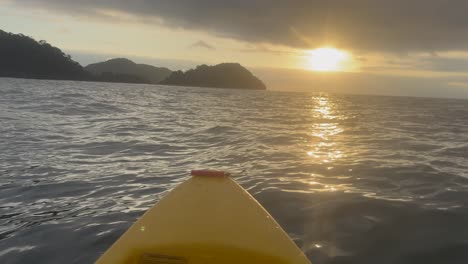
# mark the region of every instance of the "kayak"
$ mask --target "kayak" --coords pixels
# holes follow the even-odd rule
[[[192,171],[192,177],[180,184],[159,201],[155,206],[151,208],[135,223],[96,261],[99,264],[213,264],[310,264],[308,259],[271,216],[252,196],[225,173],[217,171]]]

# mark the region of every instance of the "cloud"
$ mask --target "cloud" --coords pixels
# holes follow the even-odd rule
[[[365,73],[330,73],[325,75],[304,70],[284,69],[276,68],[254,68],[252,70],[256,76],[264,80],[269,89],[275,90],[320,92],[333,93],[360,94],[411,96],[440,97],[455,98],[464,98],[468,99],[468,76],[452,77],[438,77],[430,78],[414,76],[396,76]]]
[[[296,50],[298,49],[272,47],[263,45],[259,45],[247,44],[244,48],[240,49],[239,50],[239,51],[247,53],[266,53],[278,55],[288,55],[301,56],[305,54],[301,51]]]
[[[448,85],[451,86],[464,88],[468,89],[468,82],[449,82]]]
[[[468,72],[468,60],[465,58],[449,58],[433,57],[431,58],[425,58],[425,59],[421,61],[426,65],[425,69],[434,71],[449,72]]]
[[[11,0],[17,4],[98,18],[107,12],[118,14],[124,13],[147,23],[157,21],[169,27],[200,30],[222,37],[226,37],[253,43],[272,43],[298,48],[313,48],[328,42],[340,47],[364,51],[406,52],[423,51],[468,50],[468,17],[465,12],[468,8],[468,1],[464,0],[443,1],[439,0],[355,0],[351,1],[337,0],[240,0],[236,1],[224,0],[175,0],[136,0],[132,1],[124,0]],[[119,19],[118,15],[111,19]]]
[[[383,56],[386,58],[373,65],[369,65],[361,67],[361,71],[372,72],[385,72],[397,70],[404,71],[409,71],[413,70],[424,71],[432,74],[439,73],[468,74],[468,57],[466,52],[459,52],[459,57],[449,56],[445,54],[434,54],[430,53],[422,54],[398,56]]]
[[[211,50],[215,50],[215,47],[209,44],[204,41],[200,40],[201,41],[198,41],[189,46],[189,48],[198,48]]]
[[[125,57],[129,59],[138,63],[150,64],[159,67],[167,67],[174,70],[186,70],[194,67],[203,63],[204,62],[199,61],[195,61],[180,59],[166,59],[154,57],[140,56],[126,54]],[[90,64],[99,62],[114,58],[122,57],[122,54],[114,53],[104,53],[82,50],[65,50],[66,53],[71,55],[74,60],[85,66]]]
[[[57,29],[57,33],[62,34],[67,34],[71,32],[67,27],[61,27]]]

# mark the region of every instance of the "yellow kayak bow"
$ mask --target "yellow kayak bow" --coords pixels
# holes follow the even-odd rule
[[[100,257],[96,263],[101,264],[256,264],[310,264],[308,259],[270,215],[252,196],[225,173],[214,171],[192,171],[192,177],[176,187],[147,212],[134,224]]]

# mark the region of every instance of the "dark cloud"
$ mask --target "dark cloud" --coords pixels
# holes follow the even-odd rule
[[[422,60],[422,63],[424,63],[425,67],[421,67],[428,70],[444,72],[468,72],[468,59],[464,58],[447,58],[433,57],[429,57],[431,58],[426,58]]]
[[[294,55],[298,56],[303,55],[303,52],[300,52],[295,50],[277,49],[260,45],[257,45],[247,44],[245,48],[238,50],[242,52],[253,53],[266,53],[278,55]]]
[[[239,0],[235,1],[221,0],[158,0],[113,0],[11,0],[20,4],[75,14],[98,16],[103,14],[95,11],[101,9],[110,9],[134,15],[143,21],[151,21],[155,18],[166,26],[202,30],[220,36],[256,43],[270,43],[302,48],[309,48],[321,45],[328,40],[337,46],[366,51],[408,52],[415,51],[468,50],[468,0],[355,0],[351,1],[343,0]]]
[[[191,48],[199,48],[211,50],[215,50],[215,47],[209,44],[204,41],[200,41],[202,40],[198,41],[189,46]]]

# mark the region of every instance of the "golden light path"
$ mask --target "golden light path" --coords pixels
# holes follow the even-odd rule
[[[306,67],[310,70],[324,72],[329,72],[344,71],[348,68],[351,61],[351,56],[348,52],[344,51],[331,47],[324,47],[308,51],[307,52],[307,65]]]
[[[315,106],[313,110],[313,115],[316,120],[322,120],[312,125],[311,136],[317,140],[313,143],[314,149],[307,152],[308,156],[315,158],[321,163],[329,163],[335,160],[342,158],[344,155],[341,150],[337,149],[336,143],[332,140],[333,136],[338,135],[344,131],[336,120],[343,117],[335,114],[333,109],[333,105],[326,96],[319,96],[313,98],[315,101]]]
[[[328,171],[334,168],[334,163],[346,157],[346,155],[336,138],[345,130],[340,125],[340,120],[346,119],[346,116],[344,116],[338,112],[336,102],[331,101],[327,96],[314,96],[312,99],[314,107],[312,109],[312,115],[316,121],[312,126],[311,136],[313,140],[307,153],[312,162],[327,166]],[[347,191],[353,188],[352,187],[349,182],[341,182],[350,177],[345,175],[323,178],[325,177],[315,174],[314,174],[312,179],[307,182],[310,186],[310,190],[321,192]]]

